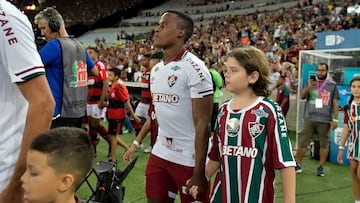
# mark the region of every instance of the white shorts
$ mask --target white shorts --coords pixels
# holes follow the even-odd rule
[[[140,101],[137,107],[136,106],[135,114],[136,116],[141,117],[146,119],[148,115],[148,112],[150,104],[146,104],[141,102]]]
[[[102,109],[98,107],[98,104],[87,104],[87,116],[90,117],[94,118],[99,119],[103,117],[104,113],[106,110],[106,108],[102,108]]]

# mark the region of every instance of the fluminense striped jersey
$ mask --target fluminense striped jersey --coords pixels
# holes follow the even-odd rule
[[[1,97],[0,102],[1,110],[2,114],[0,118],[0,127],[1,131],[0,136],[0,191],[4,189],[12,175],[19,155],[21,144],[23,138],[26,116],[28,108],[28,103],[16,85],[24,83],[40,75],[45,75],[45,69],[36,48],[34,41],[35,40],[31,24],[26,16],[22,13],[14,6],[9,1],[0,1],[0,19],[1,23],[0,38],[0,93]]]
[[[350,159],[354,159],[358,161],[360,161],[360,137],[359,139],[360,131],[360,105],[355,103],[356,102],[352,102],[351,105],[348,105],[349,108],[345,111],[344,120],[344,124],[348,124],[350,131],[350,135],[348,141],[348,147],[347,158]]]
[[[233,110],[230,108],[231,100],[223,104],[220,109],[216,123],[215,130],[215,135],[212,148],[209,154],[210,159],[216,161],[220,161],[221,165],[217,180],[214,184],[214,188],[211,200],[212,202],[251,203],[259,202],[264,203],[269,203],[274,202],[274,187],[275,169],[281,169],[287,167],[295,166],[295,163],[290,142],[288,135],[285,119],[282,114],[280,106],[270,99],[263,97],[259,97],[253,104],[242,110]]]
[[[173,61],[166,64],[163,61],[154,66],[151,71],[151,76],[150,85],[152,96],[152,101],[154,105],[157,119],[159,126],[157,139],[151,153],[163,159],[186,166],[194,167],[195,163],[195,150],[194,146],[195,138],[195,128],[192,113],[192,98],[203,98],[213,94],[212,80],[209,72],[204,63],[193,54],[184,49]]]

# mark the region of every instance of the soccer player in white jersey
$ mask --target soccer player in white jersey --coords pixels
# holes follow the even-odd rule
[[[213,93],[211,77],[209,72],[202,61],[194,55],[186,50],[185,45],[186,41],[191,37],[194,25],[192,19],[188,16],[175,11],[167,11],[162,15],[158,25],[155,30],[154,46],[164,50],[164,59],[152,68],[150,82],[152,98],[159,126],[157,140],[150,155],[146,170],[146,194],[149,202],[153,203],[158,202],[173,202],[178,191],[180,195],[181,202],[187,203],[195,201],[192,196],[187,193],[186,181],[189,179],[188,187],[194,185],[198,185],[200,191],[199,200],[202,202],[208,202],[208,195],[209,191],[208,182],[205,175],[205,163],[210,131],[209,127],[212,109]]]
[[[2,27],[0,34],[0,94],[2,97],[0,103],[2,114],[0,118],[0,202],[14,202],[19,203],[24,202],[24,197],[20,179],[25,170],[26,166],[25,158],[30,144],[34,137],[47,130],[50,126],[53,111],[55,103],[45,76],[45,70],[42,63],[34,42],[34,36],[31,24],[26,16],[20,12],[17,8],[7,1],[0,0],[0,19]]]
[[[242,203],[263,202],[270,203],[274,202],[274,187],[275,169],[280,169],[281,180],[283,191],[283,203],[295,203],[295,163],[284,117],[281,111],[281,107],[277,103],[266,97],[270,95],[268,85],[272,83],[269,76],[269,65],[263,52],[256,48],[249,46],[250,47],[237,48],[232,51],[226,63],[225,77],[226,87],[230,92],[234,93],[235,97],[221,106],[219,112],[215,126],[215,130],[212,147],[209,156],[210,159],[206,167],[206,174],[210,177],[216,172],[217,177],[214,183],[213,193],[210,198],[211,202],[237,202]],[[196,185],[190,189],[190,193],[196,196]]]

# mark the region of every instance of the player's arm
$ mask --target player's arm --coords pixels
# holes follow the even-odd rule
[[[338,124],[338,108],[339,110],[338,102],[338,98],[334,98],[332,102],[333,104],[333,119],[331,123],[331,129],[333,129],[333,130],[337,128]],[[338,91],[337,89],[334,91]]]
[[[207,152],[208,145],[208,141],[210,134],[210,121],[212,109],[213,100],[213,96],[208,96],[208,97],[192,99],[192,112],[195,129],[195,165],[193,175],[189,182],[188,187],[189,189],[193,185],[197,185],[200,197],[207,189],[207,180],[205,176],[205,163]]]
[[[135,122],[140,123],[141,121],[141,119],[135,115],[135,113],[132,107],[129,98],[126,102],[127,107],[131,115],[134,119]]]
[[[23,195],[22,197],[21,183],[20,179],[24,172],[26,168],[26,155],[30,145],[33,139],[40,134],[49,129],[51,123],[53,112],[55,107],[55,103],[47,81],[45,75],[41,75],[34,78],[28,81],[21,83],[17,84],[20,91],[28,102],[28,108],[23,138],[20,152],[18,160],[15,167],[14,173],[6,189],[1,193],[0,202],[22,202]]]
[[[295,203],[296,199],[296,178],[295,171],[294,167],[288,167],[280,169],[280,173],[283,191],[283,202],[286,203]]]
[[[339,164],[343,164],[343,156],[344,148],[347,138],[348,140],[349,132],[349,128],[348,124],[344,123],[342,131],[340,144],[338,150],[337,160]]]
[[[107,77],[102,80],[103,84],[102,92],[100,98],[98,106],[99,104],[99,108],[103,108],[106,104],[105,99],[108,93],[109,87],[109,80],[107,78]],[[107,74],[105,73],[107,72],[103,73],[103,74]],[[99,74],[101,74],[100,72]]]
[[[133,143],[130,147],[125,153],[123,157],[123,160],[128,163],[129,161],[130,163],[133,154],[137,148],[139,144],[140,143],[141,143],[145,136],[150,132],[151,126],[151,120],[150,116],[147,116],[147,118],[139,133],[136,137],[136,138],[133,142]]]
[[[309,94],[310,89],[313,85],[314,87],[315,81],[311,80],[310,79],[307,85],[301,93],[301,99],[306,99]]]

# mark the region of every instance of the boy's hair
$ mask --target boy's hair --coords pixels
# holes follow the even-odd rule
[[[51,129],[41,134],[32,141],[30,148],[30,150],[34,150],[48,155],[48,165],[54,169],[58,173],[68,173],[74,175],[74,188],[77,188],[85,178],[90,171],[92,166],[94,155],[91,143],[87,134],[83,129],[71,127],[60,127],[58,128]]]
[[[116,76],[119,77],[121,76],[121,70],[116,67],[114,67],[112,68],[107,70],[114,73],[113,74]]]
[[[259,72],[259,77],[257,81],[253,84],[249,84],[249,87],[251,87],[257,96],[268,96],[272,93],[271,92],[268,87],[271,82],[269,75],[270,70],[268,62],[266,57],[264,53],[260,50],[252,46],[245,46],[247,47],[242,47],[233,49],[229,57],[234,57],[240,65],[244,67],[245,68],[248,75],[255,71]]]
[[[167,13],[172,13],[177,15],[178,19],[176,24],[178,28],[185,29],[184,43],[185,42],[187,42],[191,37],[193,33],[194,29],[194,23],[191,17],[185,14],[178,11],[170,10],[166,11],[162,14]]]

